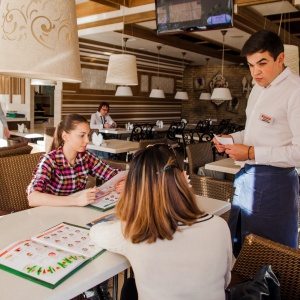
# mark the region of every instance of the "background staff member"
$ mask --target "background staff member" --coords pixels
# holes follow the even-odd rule
[[[294,248],[298,248],[298,224],[299,188],[298,175],[294,167],[300,167],[300,78],[291,72],[290,68],[284,66],[284,51],[283,44],[279,37],[273,32],[263,30],[255,33],[247,40],[242,50],[242,56],[246,57],[252,76],[256,82],[250,94],[246,110],[247,120],[245,130],[228,135],[234,139],[234,145],[220,145],[216,139],[213,140],[219,152],[225,152],[236,161],[246,161],[245,166],[237,173],[234,184],[236,188],[229,220],[235,255],[239,253],[245,235],[252,233]]]

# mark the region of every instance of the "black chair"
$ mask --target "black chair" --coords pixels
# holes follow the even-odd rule
[[[154,135],[153,130],[154,124],[144,123],[146,124],[134,124],[130,137],[130,141],[134,141],[139,142],[140,140],[149,139],[153,139]]]

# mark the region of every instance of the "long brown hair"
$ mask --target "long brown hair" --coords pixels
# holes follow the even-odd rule
[[[68,133],[72,130],[74,130],[79,123],[84,123],[89,124],[87,120],[82,116],[78,114],[71,114],[67,116],[57,125],[54,135],[54,138],[51,147],[50,151],[57,149],[61,146],[63,145],[62,131],[63,132],[64,131]]]
[[[117,217],[123,222],[123,233],[125,237],[130,239],[134,243],[139,243],[145,241],[149,243],[155,242],[157,238],[171,240],[180,223],[187,225],[191,225],[195,223],[199,217],[203,214],[197,206],[194,195],[185,178],[174,153],[165,145],[151,145],[137,153],[132,161],[125,184],[124,191],[121,195],[116,208]]]

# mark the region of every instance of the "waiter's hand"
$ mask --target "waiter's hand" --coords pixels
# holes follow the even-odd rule
[[[228,144],[226,145],[225,146],[225,153],[229,155],[233,160],[238,161],[243,161],[248,160],[248,154],[249,146],[242,144]],[[254,158],[253,149],[253,147],[251,147],[249,154],[250,154],[250,158]]]
[[[225,145],[222,144],[218,142],[216,138],[214,136],[213,140],[212,140],[218,152],[221,153],[225,151]],[[232,138],[232,136],[230,135],[225,135],[221,134],[223,135],[218,135],[223,137],[226,138]]]

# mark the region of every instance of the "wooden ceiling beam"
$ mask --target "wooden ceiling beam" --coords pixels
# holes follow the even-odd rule
[[[236,4],[240,7],[245,6],[257,5],[262,4],[266,4],[278,2],[283,0],[234,0],[234,4]],[[291,0],[287,0],[290,2],[291,2]]]
[[[82,3],[76,5],[76,14],[77,18],[85,17],[88,16],[92,15],[101,14],[113,11],[116,11],[117,9],[91,1]]]
[[[221,59],[222,55],[221,51],[216,50],[209,47],[206,47],[202,45],[197,45],[194,43],[188,41],[184,41],[174,35],[168,35],[158,36],[155,30],[146,29],[140,26],[136,25],[126,25],[124,29],[124,34],[132,36],[154,42],[158,44],[166,45],[183,50],[193,52],[212,57]],[[227,53],[225,53],[225,60],[230,61],[235,63],[239,63],[244,62],[244,58]]]
[[[120,9],[120,4],[107,0],[91,0],[89,1],[95,2],[99,4],[111,7],[116,9]]]
[[[124,16],[102,20],[97,21],[83,24],[77,26],[78,30],[83,29],[91,28],[101,26],[124,22],[125,24],[129,24],[142,22],[155,20],[155,11],[148,11],[146,12],[140,13]]]
[[[234,16],[234,26],[237,28],[250,34],[263,29],[270,30],[278,34],[279,30],[279,26],[273,22],[270,21],[266,18],[257,14],[248,8],[246,7],[239,7],[237,12]],[[290,36],[289,40],[289,44],[294,45],[300,47],[300,40],[294,36],[288,34],[290,33],[282,28],[280,30],[280,36],[283,41],[286,36]]]

